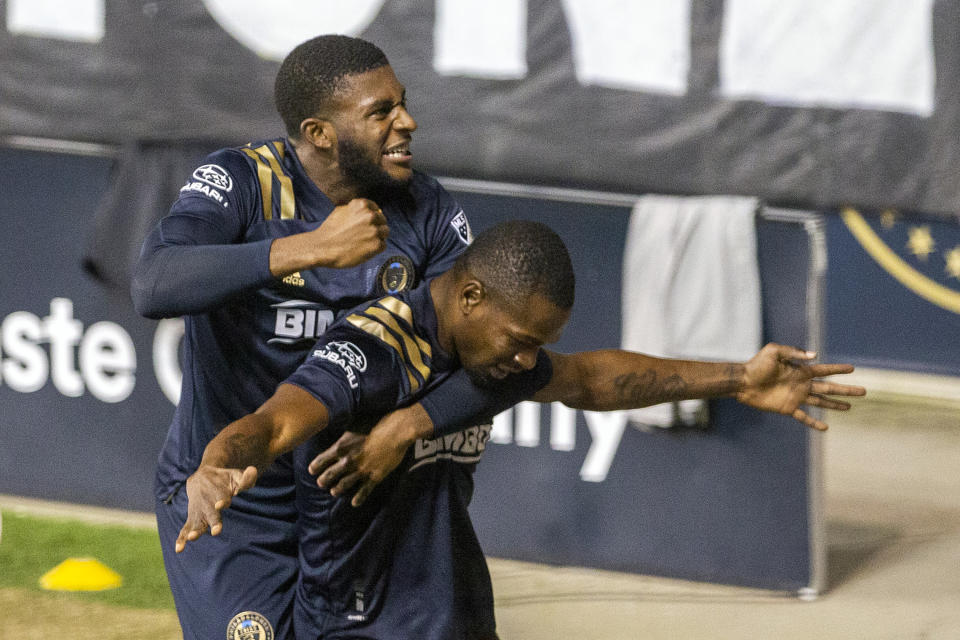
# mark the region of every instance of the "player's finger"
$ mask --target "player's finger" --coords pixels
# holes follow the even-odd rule
[[[218,536],[222,529],[222,524],[219,510],[215,510],[205,517],[209,527],[209,532],[211,536]]]
[[[234,490],[234,495],[252,488],[255,484],[258,477],[258,472],[256,466],[247,466],[244,470]]]
[[[351,505],[354,507],[358,507],[363,504],[377,485],[377,483],[369,479],[367,479],[359,488],[354,495],[351,501]]]
[[[821,380],[814,380],[811,385],[811,391],[818,394],[826,395],[853,396],[862,396],[866,395],[866,389],[861,386],[840,384]]]
[[[336,496],[340,496],[345,494],[363,478],[363,474],[358,471],[356,471],[343,476],[330,490],[331,495]]]
[[[322,488],[328,488],[334,486],[344,474],[349,473],[353,468],[352,461],[347,455],[339,458],[336,462],[328,467],[317,479],[317,484]]]
[[[854,366],[850,364],[816,364],[810,366],[811,373],[816,377],[823,377],[838,374],[847,374],[854,371]]]
[[[321,473],[338,459],[338,457],[334,452],[334,445],[318,455],[308,464],[308,472],[312,475],[317,475]]]
[[[199,525],[191,524],[191,519],[189,516],[187,521],[182,528],[175,543],[175,551],[178,553],[182,552],[187,542],[198,539],[206,529],[205,522]]]
[[[808,394],[808,396],[804,404],[817,407],[834,410],[849,410],[851,407],[850,403],[823,396],[815,393]]]
[[[821,431],[827,430],[828,426],[825,422],[819,420],[812,417],[804,411],[798,408],[793,412],[792,417],[799,422],[811,428]]]
[[[782,361],[797,360],[810,360],[816,357],[816,352],[803,350],[798,348],[785,345],[775,344],[770,345],[775,349],[778,359]]]

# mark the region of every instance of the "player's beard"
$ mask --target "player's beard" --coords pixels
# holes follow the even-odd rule
[[[496,389],[504,380],[495,378],[486,371],[481,369],[476,369],[464,367],[464,370],[475,386],[484,389]]]
[[[400,199],[405,200],[411,198],[409,187],[409,180],[399,180],[394,178],[384,169],[369,159],[360,145],[354,143],[350,140],[341,138],[338,142],[338,153],[341,173],[346,182],[352,186],[356,194],[360,197],[368,198],[379,203]]]

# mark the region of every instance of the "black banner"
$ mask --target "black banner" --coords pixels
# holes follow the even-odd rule
[[[0,35],[0,134],[114,143],[203,139],[238,144],[278,133],[281,126],[272,106],[272,85],[279,59],[297,42],[323,32],[350,32],[380,44],[408,89],[410,110],[419,123],[413,146],[419,167],[445,175],[631,192],[756,195],[773,204],[821,208],[850,205],[866,208],[898,208],[948,216],[960,211],[960,136],[960,4],[949,0],[810,1],[698,0],[664,3],[611,0],[587,3],[570,0],[492,0],[483,4],[433,0],[291,1],[261,4],[250,0],[189,0],[144,2],[66,1],[59,12],[43,12],[56,2],[0,1],[5,19]]]

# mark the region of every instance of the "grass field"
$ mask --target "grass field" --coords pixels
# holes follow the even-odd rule
[[[0,609],[3,613],[2,637],[23,639],[63,638],[86,639],[181,638],[164,570],[156,530],[113,525],[89,524],[72,520],[38,517],[5,510],[2,514],[3,527],[0,542]],[[69,557],[93,557],[123,576],[123,585],[119,588],[96,592],[51,592],[42,590],[37,582],[43,574]]]

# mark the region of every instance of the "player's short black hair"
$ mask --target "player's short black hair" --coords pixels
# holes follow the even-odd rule
[[[514,220],[499,224],[479,234],[457,262],[459,268],[467,271],[479,279],[489,291],[509,304],[522,305],[531,294],[540,294],[563,311],[572,308],[574,300],[575,278],[569,254],[561,238],[549,227],[543,223],[524,220]]]
[[[362,39],[339,35],[323,35],[303,42],[291,51],[282,62],[275,81],[275,104],[289,136],[298,138],[300,123],[307,118],[316,116],[339,87],[345,76],[363,73],[389,64],[387,57],[376,45]]]

